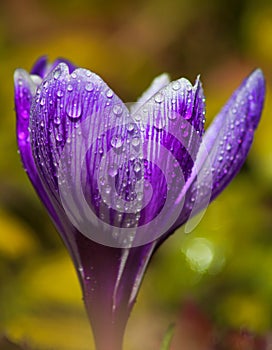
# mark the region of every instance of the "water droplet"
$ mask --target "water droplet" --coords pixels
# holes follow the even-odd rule
[[[172,89],[176,91],[180,89],[181,86],[179,81],[176,81],[172,83]]]
[[[143,117],[139,114],[136,114],[134,117],[134,118],[136,121],[140,121],[142,118]]]
[[[134,165],[134,168],[133,168],[136,173],[140,172],[142,167],[141,166],[141,162],[137,161],[136,161]]]
[[[164,100],[164,95],[161,93],[157,93],[155,96],[155,102],[160,103],[162,103]]]
[[[24,132],[19,132],[18,137],[20,140],[25,140],[27,136],[28,135]]]
[[[127,124],[127,129],[130,133],[131,132],[134,130],[135,124],[134,123],[131,123]]]
[[[40,105],[43,106],[44,106],[46,101],[44,97],[40,100]]]
[[[44,81],[46,82],[43,82],[43,86],[46,90],[47,89],[49,85],[48,81]]]
[[[111,191],[111,189],[110,185],[106,185],[105,188],[106,195],[107,193],[108,195]]]
[[[93,91],[94,88],[93,83],[90,82],[85,85],[85,90],[89,92]]]
[[[108,98],[112,98],[113,96],[113,92],[110,88],[108,91],[107,89],[106,95]]]
[[[57,93],[57,97],[61,98],[64,94],[65,93],[61,90],[58,90]]]
[[[100,182],[99,180],[100,183],[103,187],[105,184],[105,178],[104,177],[100,177],[100,180],[99,178]]]
[[[41,121],[40,124],[41,128],[44,128],[44,121]]]
[[[108,172],[109,176],[114,177],[116,176],[118,172],[118,168],[116,164],[112,164],[109,168]]]
[[[29,114],[28,111],[29,110],[24,109],[21,113],[22,118],[24,119],[28,119]]]
[[[165,118],[160,115],[156,115],[154,118],[154,127],[159,130],[161,130],[165,127],[166,123]]]
[[[177,119],[177,113],[174,111],[169,111],[168,116],[169,120],[172,120],[173,121]]]
[[[71,75],[71,76],[74,80],[77,76],[75,72],[74,71]]]
[[[81,116],[82,112],[82,106],[80,102],[76,98],[75,100],[71,101],[67,104],[66,111],[67,114],[70,118],[75,119],[79,118]]]
[[[114,105],[113,109],[113,113],[117,116],[120,116],[123,110],[122,106],[117,104],[118,105]]]
[[[135,147],[139,146],[140,142],[140,138],[139,137],[136,137],[132,138],[131,144]]]
[[[116,148],[116,149],[120,148],[123,144],[123,141],[121,137],[117,135],[118,136],[113,136],[111,140],[111,143],[112,147]]]
[[[61,134],[57,134],[56,136],[56,140],[59,142],[61,142],[63,139]]]
[[[227,151],[231,151],[232,147],[231,144],[228,144],[226,148]]]
[[[67,89],[69,92],[73,91],[73,87],[70,83],[67,87]]]
[[[56,125],[60,125],[61,121],[60,116],[59,118],[58,116],[54,118],[54,124]]]
[[[57,80],[60,76],[61,72],[60,69],[59,69],[55,70],[55,71],[53,75],[54,79]]]

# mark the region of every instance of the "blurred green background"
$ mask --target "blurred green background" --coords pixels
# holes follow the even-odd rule
[[[16,342],[41,350],[92,350],[92,337],[82,304],[80,290],[72,264],[60,240],[21,167],[15,140],[15,118],[13,96],[13,71],[19,67],[29,69],[38,56],[47,54],[50,60],[62,56],[99,74],[126,102],[134,101],[159,73],[168,72],[173,79],[185,76],[193,81],[200,72],[206,95],[208,124],[232,92],[255,67],[262,67],[267,80],[267,94],[264,114],[248,159],[240,174],[220,197],[209,207],[204,218],[194,232],[184,237],[179,231],[162,246],[150,266],[128,325],[125,341],[125,350],[152,350],[159,349],[163,334],[170,323],[184,324],[184,308],[193,304],[209,326],[209,334],[220,334],[226,330],[248,330],[261,336],[272,329],[272,129],[271,121],[272,35],[272,4],[270,0],[206,0],[176,0],[172,1],[154,0],[125,1],[73,0],[58,1],[48,0],[1,0],[0,7],[0,216],[0,332]],[[206,350],[205,340],[188,345],[185,338],[175,340],[175,349]],[[201,322],[197,320],[198,328],[205,329]],[[6,342],[0,349],[10,349]]]

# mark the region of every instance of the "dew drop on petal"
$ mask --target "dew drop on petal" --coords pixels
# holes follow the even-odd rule
[[[60,76],[61,72],[60,69],[59,69],[55,70],[55,71],[53,75],[54,79],[57,80]]]
[[[113,106],[113,112],[116,116],[120,116],[122,114],[122,110],[123,110],[121,105],[116,104],[116,105]]]
[[[60,116],[59,118],[58,116],[54,118],[54,124],[56,125],[60,125],[61,121]]]
[[[162,116],[158,115],[156,117],[155,115],[154,122],[154,127],[159,130],[161,130],[165,127],[166,123],[165,119]]]
[[[60,142],[63,140],[62,135],[58,134],[56,135],[56,139],[59,143]]]
[[[85,85],[85,90],[89,92],[93,91],[94,88],[93,83],[90,82]]]
[[[136,137],[132,138],[131,144],[135,147],[139,146],[140,142],[140,138],[139,137]]]
[[[57,97],[61,98],[64,94],[65,93],[61,90],[58,90],[57,93]]]
[[[70,83],[67,87],[67,89],[69,92],[73,91],[73,87]]]
[[[133,170],[134,168],[135,173],[136,173],[140,172],[141,168],[141,164],[138,160],[137,162],[135,162],[134,166]]]
[[[110,185],[106,185],[105,188],[106,195],[107,193],[108,195],[111,191],[111,189]]]
[[[139,122],[142,118],[143,117],[139,114],[136,114],[134,117],[135,120]]]
[[[162,103],[164,100],[164,95],[161,93],[157,93],[155,96],[155,102],[160,103]]]
[[[27,136],[25,132],[19,132],[18,137],[20,140],[25,140]]]
[[[231,144],[227,144],[226,150],[229,151],[231,151],[232,147]]]
[[[110,166],[108,170],[108,172],[109,176],[114,177],[116,176],[118,172],[118,168],[116,164],[114,164]]]
[[[43,106],[44,106],[46,101],[45,102],[45,98],[42,98],[40,101],[40,105]]]
[[[134,130],[135,124],[134,123],[131,123],[127,124],[127,129],[130,133],[131,132]]]
[[[29,113],[25,108],[21,113],[22,118],[24,119],[28,119]]]
[[[121,137],[119,136],[113,136],[111,140],[111,143],[112,147],[117,149],[119,148],[123,145],[123,141]]]
[[[113,92],[110,88],[108,91],[107,89],[106,95],[108,98],[112,98],[113,96]]]
[[[46,89],[47,89],[49,85],[48,81],[46,81],[43,83],[43,87]]]
[[[75,100],[70,102],[69,102],[66,107],[66,112],[68,116],[72,119],[77,119],[81,116],[82,112],[82,107],[80,101]]]
[[[180,89],[181,86],[179,81],[176,81],[172,83],[172,89],[176,91]]]
[[[169,111],[168,115],[168,119],[172,121],[176,120],[177,118],[177,113],[174,111]]]

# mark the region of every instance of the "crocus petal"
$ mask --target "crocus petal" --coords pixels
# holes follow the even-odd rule
[[[30,141],[29,128],[29,122],[31,103],[37,87],[27,72],[21,69],[17,69],[14,76],[15,90],[15,106],[17,118],[17,141],[19,150],[24,167],[29,177],[35,188],[38,188],[40,183],[35,164],[33,159]]]
[[[45,76],[47,67],[47,56],[42,56],[36,61],[31,70],[30,74],[37,75],[41,77],[42,79]]]
[[[15,93],[15,107],[17,120],[16,124],[17,132],[16,131],[18,147],[24,168],[30,180],[38,195],[42,201],[59,231],[66,235],[65,231],[58,215],[53,207],[51,199],[49,198],[38,173],[34,160],[31,147],[29,131],[29,126],[30,112],[32,100],[36,92],[37,86],[36,82],[38,76],[32,76],[22,69],[17,69],[14,75]]]
[[[179,216],[183,203],[175,204],[178,196],[190,175],[201,141],[204,128],[204,120],[205,106],[203,92],[199,78],[193,87],[187,79],[181,79],[173,82],[158,92],[132,115],[140,131],[142,157],[144,161],[144,178],[146,183],[143,196],[148,197],[148,191],[152,189],[152,196],[142,203],[147,203],[140,213],[139,225],[136,240],[132,243],[136,244],[137,239],[141,239],[141,234],[152,241],[169,230]]]
[[[65,63],[68,67],[69,68],[69,72],[72,73],[76,68],[76,66],[68,60],[63,58],[59,58],[55,60],[52,64],[49,64],[48,61],[47,56],[42,56],[36,61],[31,70],[30,74],[41,76],[39,77],[44,78],[61,63]]]
[[[194,170],[193,175],[185,186],[186,196],[185,208],[177,224],[180,225],[187,220],[193,209],[193,215],[206,207],[227,185],[239,171],[244,163],[252,143],[254,132],[258,125],[263,107],[265,92],[265,83],[263,73],[258,69],[249,76],[234,93],[210,126],[204,136],[197,159]]]

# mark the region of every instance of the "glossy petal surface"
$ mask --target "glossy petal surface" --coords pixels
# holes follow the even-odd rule
[[[193,215],[206,207],[227,185],[239,171],[245,161],[253,140],[254,132],[259,122],[263,106],[265,93],[265,82],[261,70],[257,70],[248,77],[234,93],[210,126],[205,135],[195,164],[194,175],[186,185],[186,207],[180,218],[179,224],[185,223],[193,208]]]

